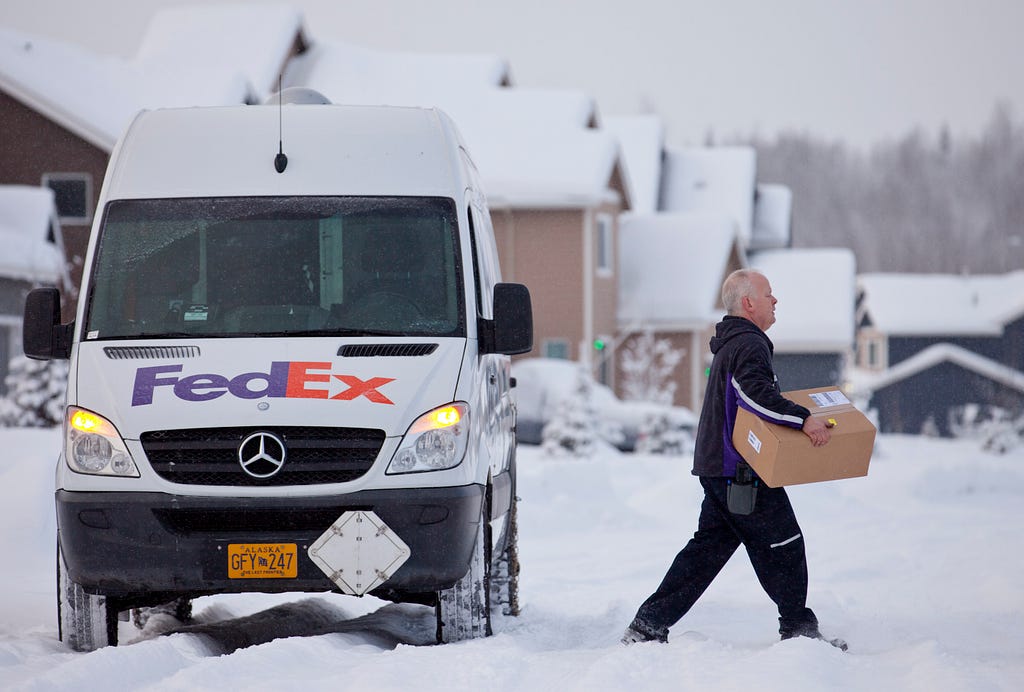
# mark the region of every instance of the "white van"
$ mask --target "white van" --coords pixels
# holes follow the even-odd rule
[[[58,603],[61,638],[80,651],[116,643],[119,612],[212,594],[238,592],[335,591],[436,606],[439,642],[489,635],[491,607],[516,612],[514,406],[509,356],[532,349],[532,310],[525,286],[501,283],[489,212],[472,162],[450,118],[434,109],[289,104],[156,110],[138,114],[111,156],[89,245],[76,322],[61,325],[58,290],[38,289],[25,303],[24,348],[30,358],[70,358],[64,442],[56,473]]]

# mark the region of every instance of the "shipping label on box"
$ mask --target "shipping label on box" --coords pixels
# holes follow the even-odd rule
[[[738,409],[732,440],[734,446],[767,486],[774,487],[866,476],[876,433],[875,427],[849,400],[836,386],[784,392],[783,396],[809,409],[813,417],[824,419],[831,427],[831,438],[828,444],[816,448],[801,430],[767,422],[742,407]]]

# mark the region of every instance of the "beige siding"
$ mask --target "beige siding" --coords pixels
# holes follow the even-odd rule
[[[582,234],[584,215],[582,210],[516,210],[492,211],[492,219],[497,239],[503,280],[524,283],[530,290],[534,311],[535,348],[529,356],[540,356],[542,342],[550,337],[568,340],[570,359],[578,359],[578,343],[583,335],[582,305],[583,301]]]

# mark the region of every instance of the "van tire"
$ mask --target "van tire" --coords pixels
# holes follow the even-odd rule
[[[491,632],[489,580],[490,576],[490,529],[486,510],[479,519],[475,544],[467,573],[452,587],[438,592],[436,605],[437,629],[436,637],[438,643],[449,643],[490,636]]]
[[[75,651],[86,652],[117,644],[117,610],[109,607],[108,599],[102,595],[89,594],[70,578],[58,542],[57,553],[57,586],[58,638]]]
[[[509,514],[506,543],[502,552],[493,562],[490,578],[491,594],[491,604],[496,611],[499,607],[502,615],[509,616],[518,616],[520,612],[519,603],[519,574],[520,570],[518,548],[517,509],[517,499],[513,492]]]

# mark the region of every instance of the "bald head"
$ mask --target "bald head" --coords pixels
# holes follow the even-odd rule
[[[766,277],[758,271],[747,269],[740,269],[730,274],[723,283],[722,292],[722,300],[728,315],[747,318],[765,331],[775,322],[774,307],[777,301],[772,294],[770,285]]]
[[[733,272],[727,277],[722,286],[722,302],[728,314],[735,316],[745,316],[743,310],[742,299],[751,295],[753,291],[752,280],[753,275],[763,277],[761,273],[748,269],[741,269]]]

